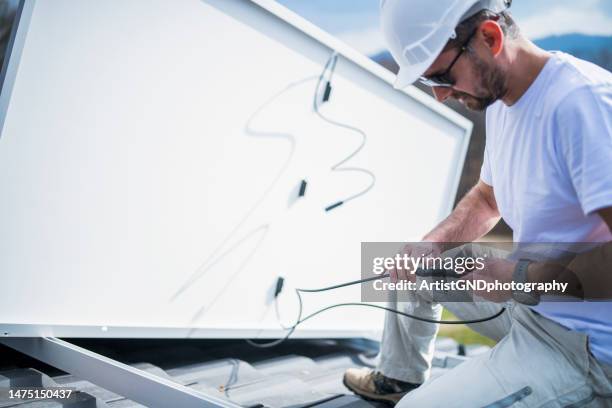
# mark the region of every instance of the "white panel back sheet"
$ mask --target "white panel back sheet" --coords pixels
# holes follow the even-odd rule
[[[288,324],[295,318],[296,304],[291,287],[319,287],[360,278],[360,242],[416,240],[450,211],[468,140],[467,129],[397,90],[368,70],[341,56],[335,71],[331,99],[320,108],[326,116],[363,130],[368,136],[363,150],[343,166],[369,169],[377,178],[370,192],[328,213],[323,208],[368,187],[371,179],[365,173],[331,171],[331,167],[360,146],[360,134],[324,122],[312,111],[316,80],[333,51],[257,5],[247,1],[151,0],[39,0],[29,3],[31,14],[22,45],[16,43],[11,58],[16,75],[6,78],[2,96],[6,109],[0,141],[0,325],[7,335],[131,336],[268,337],[281,335],[270,297],[277,276],[285,276],[287,285],[279,300],[282,319]],[[346,307],[323,314],[301,326],[295,336],[347,336],[381,329],[384,316],[381,311]],[[304,297],[305,314],[333,303],[360,301],[359,287]],[[296,190],[302,178],[308,181],[305,197],[296,198]],[[22,54],[15,62],[17,46]]]

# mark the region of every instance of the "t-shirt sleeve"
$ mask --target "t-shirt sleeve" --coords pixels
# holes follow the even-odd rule
[[[612,87],[611,86],[585,87],[572,92],[558,108],[556,122],[559,139],[561,159],[564,163],[585,215],[606,207],[612,207]]]
[[[490,186],[493,186],[493,180],[491,167],[489,157],[490,141],[493,140],[494,133],[496,130],[491,125],[491,124],[499,121],[499,119],[493,119],[499,115],[498,105],[495,104],[486,110],[485,128],[486,142],[483,157],[483,162],[481,167],[480,176],[480,180]],[[499,100],[497,103],[500,104]]]
[[[493,185],[492,178],[491,170],[488,157],[488,149],[486,145],[485,147],[484,155],[483,159],[483,163],[481,167],[480,176],[480,180],[481,180],[488,185],[491,186]]]

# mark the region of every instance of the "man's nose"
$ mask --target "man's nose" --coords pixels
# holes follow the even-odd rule
[[[443,102],[449,98],[449,97],[452,93],[452,89],[447,87],[433,87],[433,92],[435,97],[439,102]]]

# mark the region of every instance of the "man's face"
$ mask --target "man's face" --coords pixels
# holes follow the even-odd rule
[[[479,55],[485,50],[479,49],[476,43],[481,39],[475,38],[467,49],[456,62],[449,73],[455,83],[451,88],[433,87],[435,98],[442,102],[450,97],[455,99],[471,110],[482,111],[499,99],[506,93],[506,85],[505,74],[493,58]],[[457,48],[451,48],[441,53],[424,75],[431,76],[444,72],[461,50]]]

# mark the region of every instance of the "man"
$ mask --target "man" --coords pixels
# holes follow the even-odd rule
[[[487,143],[480,181],[460,202],[452,214],[422,239],[431,242],[471,242],[485,235],[502,217],[514,229],[514,242],[612,242],[612,74],[596,66],[563,53],[547,53],[523,37],[508,11],[510,0],[381,0],[382,28],[391,51],[400,66],[396,87],[403,88],[418,80],[433,87],[434,96],[441,102],[453,97],[473,110],[486,110]],[[513,405],[527,407],[612,406],[612,302],[548,303],[530,307],[514,302],[511,311],[492,321],[470,325],[473,329],[499,342],[489,353],[472,358],[432,381],[428,381],[438,326],[387,313],[378,369],[347,370],[343,382],[357,394],[376,400],[396,402],[402,407],[504,407]],[[427,318],[440,320],[442,306],[413,292],[414,300],[403,304],[392,298],[393,307]],[[496,303],[444,303],[462,321],[491,315],[501,308]],[[516,262],[510,267],[491,267],[494,273],[511,280],[520,264]],[[538,281],[537,268],[526,263],[525,281]],[[404,271],[390,271],[393,279],[415,279]],[[407,246],[406,253],[417,253]]]

